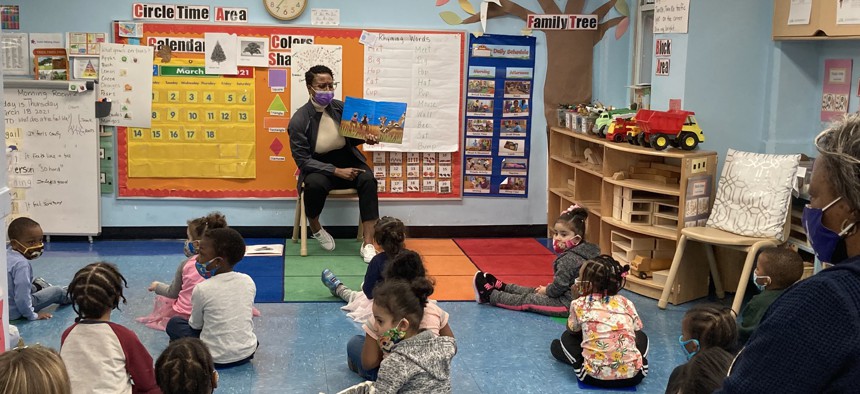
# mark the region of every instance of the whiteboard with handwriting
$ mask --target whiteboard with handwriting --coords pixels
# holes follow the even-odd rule
[[[33,81],[33,88],[4,88],[5,112],[5,131],[9,184],[12,194],[12,218],[26,216],[38,221],[46,235],[98,235],[100,231],[100,196],[98,151],[99,147],[98,123],[95,117],[95,94],[91,91],[78,93],[62,89],[38,87],[38,81]]]

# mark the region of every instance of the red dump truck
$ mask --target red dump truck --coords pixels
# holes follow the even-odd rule
[[[694,150],[698,144],[704,142],[704,134],[694,118],[695,112],[681,110],[657,111],[641,109],[637,113],[635,117],[640,133],[628,133],[628,141],[644,146],[650,146],[661,151],[670,145],[686,150]]]

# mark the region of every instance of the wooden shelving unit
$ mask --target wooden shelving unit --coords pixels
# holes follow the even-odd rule
[[[559,213],[573,203],[585,207],[590,213],[587,225],[586,240],[599,245],[603,254],[611,254],[613,232],[631,237],[646,237],[673,243],[677,240],[684,225],[687,182],[690,177],[705,174],[711,177],[710,205],[717,185],[715,178],[717,162],[717,152],[700,150],[688,151],[673,149],[662,151],[621,143],[610,142],[595,136],[575,132],[567,128],[551,127],[549,131],[549,183],[547,224],[550,233]],[[667,225],[672,220],[663,220],[657,225],[627,222],[615,215],[618,211],[616,193],[622,188],[630,194],[641,193],[663,206],[677,206],[679,220],[676,226]],[[669,301],[676,304],[707,296],[709,273],[703,249],[690,245],[685,254],[685,260],[689,259],[693,264],[683,264]],[[667,184],[643,179],[614,179],[612,175],[622,171],[629,174],[630,167],[649,165],[655,162],[658,166],[679,168],[678,183]],[[629,274],[626,289],[656,299],[660,297],[664,286],[651,278],[642,279]],[[587,162],[585,152],[588,148],[599,164]],[[665,217],[665,213],[656,216]]]

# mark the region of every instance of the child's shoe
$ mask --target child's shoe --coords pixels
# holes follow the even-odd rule
[[[321,279],[324,285],[329,288],[332,295],[337,297],[337,287],[343,285],[341,281],[328,269],[323,270],[321,275]]]
[[[477,271],[474,277],[473,285],[475,293],[476,298],[476,302],[481,303],[489,303],[489,296],[492,291],[495,290],[491,284],[487,282],[483,272]]]
[[[32,283],[36,287],[36,291],[40,291],[47,288],[53,286],[44,279],[40,277],[38,277],[34,279]]]
[[[484,276],[487,282],[496,290],[505,291],[505,288],[506,284],[497,278],[493,275],[485,272]]]

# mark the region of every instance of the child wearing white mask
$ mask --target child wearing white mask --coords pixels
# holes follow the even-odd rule
[[[755,331],[768,308],[787,288],[799,280],[803,273],[803,261],[799,254],[789,249],[783,248],[770,248],[764,250],[759,254],[756,267],[753,274],[753,282],[761,293],[751,298],[747,305],[743,307],[738,319],[739,335],[740,344],[744,344]]]
[[[9,309],[9,320],[24,318],[31,320],[51,319],[52,314],[39,311],[53,304],[67,305],[71,303],[67,293],[66,287],[52,286],[41,278],[33,278],[33,269],[30,261],[39,258],[44,250],[43,233],[39,223],[29,218],[19,217],[11,222],[8,229],[8,237],[11,243],[7,248],[7,270]]]

